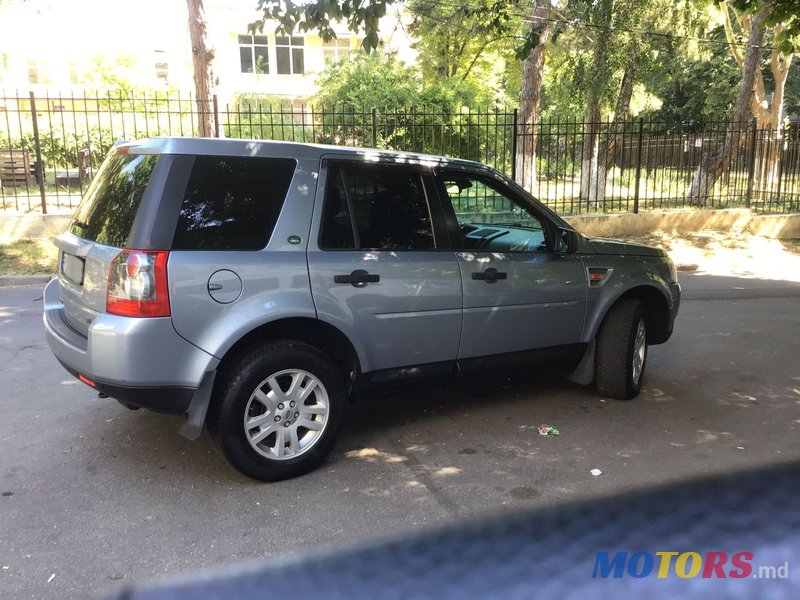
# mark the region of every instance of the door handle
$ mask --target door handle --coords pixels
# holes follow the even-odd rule
[[[348,283],[356,287],[363,287],[370,283],[376,283],[380,281],[380,275],[376,274],[371,274],[365,270],[361,269],[353,270],[349,275],[334,275],[334,282],[342,284]]]
[[[507,279],[507,272],[500,272],[496,269],[491,267],[482,272],[473,272],[470,277],[474,280],[482,280],[488,283],[495,283],[499,280],[503,280]]]

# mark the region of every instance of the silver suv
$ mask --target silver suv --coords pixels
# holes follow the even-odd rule
[[[58,237],[59,275],[44,290],[44,322],[51,351],[69,372],[103,396],[111,396],[126,406],[187,415],[180,433],[195,440],[205,425],[220,449],[238,470],[256,479],[275,480],[303,474],[318,465],[333,446],[349,399],[373,393],[376,386],[424,377],[449,377],[482,367],[548,363],[569,372],[574,381],[595,384],[602,395],[630,399],[640,391],[649,346],[669,339],[681,297],[674,267],[662,249],[585,238],[505,176],[481,164],[438,157],[292,143],[172,138],[115,145],[94,179],[67,232]]]

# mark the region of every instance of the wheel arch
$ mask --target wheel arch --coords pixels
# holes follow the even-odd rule
[[[222,356],[218,370],[224,370],[252,348],[274,339],[292,339],[306,343],[319,349],[331,358],[339,369],[346,381],[351,381],[360,371],[362,362],[354,345],[347,336],[336,327],[324,321],[308,317],[289,317],[261,324],[240,337]]]
[[[667,294],[655,285],[638,285],[627,290],[607,303],[599,318],[593,323],[588,338],[590,340],[595,338],[603,322],[616,305],[627,299],[637,299],[641,301],[644,307],[644,315],[647,334],[647,344],[652,345],[661,344],[669,338],[669,327],[671,306]]]

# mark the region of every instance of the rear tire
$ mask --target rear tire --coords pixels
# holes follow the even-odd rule
[[[341,426],[346,400],[344,380],[332,360],[315,347],[293,340],[279,340],[251,350],[222,375],[209,408],[207,425],[216,446],[234,467],[247,476],[264,481],[275,481],[299,476],[316,468],[333,447]]]
[[[637,396],[641,388],[646,364],[647,354],[646,327],[644,317],[644,309],[640,300],[628,299],[620,302],[613,307],[603,322],[598,333],[595,360],[595,381],[597,389],[602,395],[617,399],[628,400]]]

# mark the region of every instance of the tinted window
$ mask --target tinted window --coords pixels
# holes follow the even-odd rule
[[[197,156],[190,175],[180,212],[172,249],[215,250],[258,250],[266,246],[271,235],[287,194],[296,164],[293,159],[271,158]]]
[[[120,247],[125,245],[145,190],[158,157],[154,155],[111,154],[103,163],[77,210],[71,226],[71,232],[81,238],[103,244]]]
[[[420,174],[412,170],[378,166],[351,166],[330,167],[324,207],[320,242],[322,248],[352,248],[398,250],[427,250],[435,247],[429,210],[422,180]]]
[[[458,236],[454,243],[454,250],[473,250],[480,249],[499,252],[539,252],[547,250],[546,239],[542,222],[528,207],[516,201],[494,182],[488,179],[458,172],[444,172],[440,177],[440,181],[445,190],[458,222],[459,228]]]

